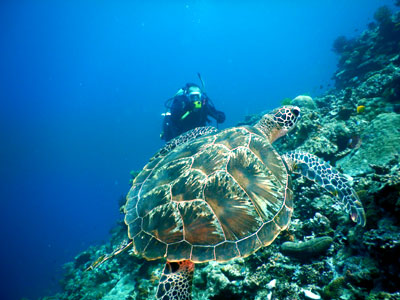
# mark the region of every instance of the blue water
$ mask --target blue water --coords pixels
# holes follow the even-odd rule
[[[340,35],[357,36],[365,29],[378,6],[393,3],[389,0],[257,1],[207,1],[82,1],[4,1],[0,3],[0,179],[1,211],[0,220],[1,248],[1,299],[19,299],[24,296],[30,299],[53,294],[59,289],[57,282],[61,278],[62,265],[88,246],[106,241],[109,237],[109,230],[121,216],[118,211],[118,199],[128,191],[129,170],[139,170],[163,143],[159,138],[165,101],[187,82],[199,83],[196,73],[202,73],[208,94],[218,108],[226,113],[227,120],[222,127],[233,126],[245,116],[278,106],[283,98],[305,93],[315,96],[328,90],[338,57],[331,51],[333,40]]]

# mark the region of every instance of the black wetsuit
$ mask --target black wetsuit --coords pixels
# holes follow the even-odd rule
[[[178,95],[174,97],[170,110],[171,115],[165,116],[163,127],[163,133],[162,138],[167,141],[189,130],[199,127],[205,126],[211,121],[207,118],[210,116],[215,119],[219,123],[223,123],[225,120],[225,114],[222,112],[215,109],[214,105],[210,102],[208,98],[203,96],[201,100],[202,103],[201,108],[196,108],[193,102],[185,95]]]

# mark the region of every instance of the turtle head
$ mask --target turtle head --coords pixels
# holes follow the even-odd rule
[[[265,134],[270,141],[272,143],[279,138],[283,136],[289,132],[295,127],[300,116],[300,108],[295,106],[285,106],[278,108],[267,114],[263,116],[259,122],[254,126]]]

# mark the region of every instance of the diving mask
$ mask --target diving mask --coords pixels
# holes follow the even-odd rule
[[[190,92],[188,95],[189,100],[193,102],[201,102],[201,98],[202,96],[201,92],[197,91],[192,91],[194,92]]]

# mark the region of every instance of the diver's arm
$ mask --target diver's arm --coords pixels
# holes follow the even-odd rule
[[[207,113],[209,115],[217,121],[217,123],[223,123],[225,120],[225,113],[221,111],[218,111],[208,98],[206,103]]]

